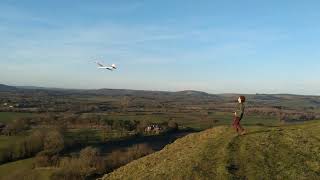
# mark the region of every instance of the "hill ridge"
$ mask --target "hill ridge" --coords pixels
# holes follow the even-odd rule
[[[237,136],[231,128],[227,126],[222,126],[214,128],[198,133],[191,134],[183,138],[177,140],[160,151],[132,162],[116,170],[112,173],[106,175],[101,179],[208,179],[315,179],[320,177],[320,132],[320,121],[316,122],[311,122],[299,125],[294,125],[274,127],[252,127],[248,128],[248,134],[243,136]]]

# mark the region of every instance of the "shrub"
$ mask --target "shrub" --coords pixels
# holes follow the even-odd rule
[[[60,169],[52,175],[51,179],[61,179],[72,180],[85,179],[96,174],[103,174],[105,171],[106,167],[105,163],[98,150],[98,149],[90,147],[86,147],[80,151],[80,153],[79,157],[75,157],[71,158],[67,157],[60,160],[59,165]]]
[[[58,164],[59,159],[59,155],[54,153],[51,151],[42,151],[36,155],[35,158],[35,165],[38,167],[44,167],[57,166]]]
[[[18,142],[14,142],[8,147],[1,150],[0,151],[0,163],[3,163],[23,158],[31,157],[42,150],[43,150],[43,144],[44,132],[39,130],[35,130],[33,133],[22,140]]]
[[[137,159],[146,155],[150,154],[155,151],[152,148],[146,144],[138,144],[131,147],[130,147],[123,151],[118,150],[113,152],[109,155],[107,156],[106,160],[108,164],[108,168],[111,169],[117,168],[130,162],[133,160]]]
[[[52,151],[54,153],[58,153],[63,150],[64,146],[64,138],[62,134],[58,131],[57,130],[53,130],[47,133],[44,139],[44,150],[48,151]]]
[[[16,135],[19,133],[20,133],[28,128],[28,119],[20,118],[18,119],[17,119],[6,125],[6,126],[3,130],[3,132],[4,134],[9,136]]]
[[[168,127],[170,131],[174,131],[178,130],[178,124],[175,122],[171,121],[168,123]]]

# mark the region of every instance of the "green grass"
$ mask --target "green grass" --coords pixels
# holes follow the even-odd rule
[[[24,135],[14,136],[6,136],[0,135],[0,151],[5,148],[6,148],[11,145],[11,144],[16,143],[20,141],[26,137]]]
[[[93,143],[100,142],[101,140],[100,136],[100,132],[99,130],[91,129],[69,129],[66,135],[67,138],[74,140],[78,142]]]
[[[13,162],[0,165],[0,179],[3,179],[7,177],[5,176],[10,176],[12,174],[16,173],[18,171],[22,171],[31,170],[33,165],[33,161],[35,161],[31,158],[29,159],[27,159]]]
[[[116,170],[112,174],[105,175],[103,179],[207,179],[309,179],[319,179],[320,175],[320,121],[315,121],[302,124],[273,127],[251,126],[247,126],[247,134],[239,137],[229,126],[219,126],[199,133],[195,133],[182,138],[167,146],[162,150],[133,162]]]
[[[28,158],[30,159],[21,160],[0,165],[0,179],[7,179],[9,180],[13,178],[18,179],[22,179],[28,177],[29,179],[40,180],[49,180],[51,175],[52,174],[54,170],[52,169],[33,169],[34,159],[32,158]]]
[[[0,112],[0,122],[5,123],[11,122],[13,120],[17,118],[26,117],[31,117],[34,115],[31,113],[26,113],[10,112]]]
[[[56,169],[36,169],[34,170],[30,173],[34,173],[36,178],[34,179],[39,180],[50,180],[50,177],[55,170]]]

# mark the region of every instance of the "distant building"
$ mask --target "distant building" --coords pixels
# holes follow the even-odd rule
[[[159,133],[161,132],[162,128],[157,124],[154,124],[150,125],[145,128],[145,132],[152,133],[160,134]]]

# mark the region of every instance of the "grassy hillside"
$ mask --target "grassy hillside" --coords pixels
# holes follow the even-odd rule
[[[4,179],[5,177],[10,175],[16,172],[17,171],[24,171],[28,170],[32,168],[33,160],[31,157],[30,159],[22,160],[14,162],[3,164],[5,165],[0,165],[0,179]]]
[[[2,180],[6,180],[19,179],[24,176],[24,179],[41,180],[49,180],[50,175],[54,171],[51,169],[35,169],[33,168],[34,160],[33,158],[28,158],[30,159],[21,160],[0,165],[0,179]]]
[[[320,175],[320,121],[297,125],[293,125],[276,127],[250,127],[247,129],[248,133],[243,136],[237,136],[231,128],[226,126],[222,126],[206,130],[202,132],[189,135],[169,145],[160,151],[135,161],[103,177],[104,180],[109,179],[319,179]]]

